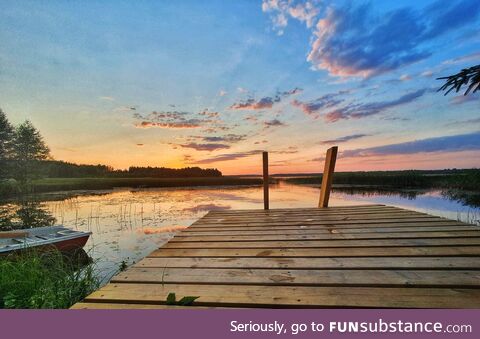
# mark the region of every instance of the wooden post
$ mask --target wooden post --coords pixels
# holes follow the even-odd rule
[[[269,210],[269,183],[268,162],[268,152],[263,152],[263,174],[264,194],[264,208],[265,210]]]
[[[336,159],[338,150],[338,146],[335,146],[328,149],[326,154],[325,165],[323,174],[322,179],[321,190],[320,194],[319,207],[322,208],[328,207],[330,192],[333,179],[333,175],[335,167]]]

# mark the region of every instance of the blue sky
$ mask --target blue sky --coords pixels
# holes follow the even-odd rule
[[[3,2],[0,7],[0,106],[14,124],[28,118],[41,130],[56,159],[85,163],[105,163],[121,169],[131,165],[216,167],[229,174],[259,172],[261,150],[271,151],[272,172],[314,172],[322,170],[321,160],[326,148],[338,143],[340,149],[339,170],[480,167],[480,96],[476,94],[466,97],[453,93],[447,96],[436,92],[441,83],[436,79],[480,62],[480,2],[472,0],[454,1],[278,1],[94,1]]]

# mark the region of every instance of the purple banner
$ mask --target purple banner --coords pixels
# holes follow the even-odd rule
[[[292,337],[303,338],[434,338],[479,338],[478,323],[480,316],[480,310],[320,310],[266,310],[254,309],[250,310],[225,309],[221,310],[56,310],[47,311],[7,310],[0,311],[0,321],[2,338],[29,338],[38,337],[70,339],[101,338],[129,339],[138,338],[210,338],[288,338]]]

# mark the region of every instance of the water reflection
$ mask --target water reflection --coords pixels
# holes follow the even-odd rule
[[[50,226],[55,225],[56,219],[39,201],[33,200],[22,200],[21,202],[2,205],[0,207],[0,231],[5,231],[41,227]]]
[[[427,195],[432,192],[440,192],[443,197],[448,200],[452,200],[461,203],[462,205],[469,206],[473,208],[477,208],[480,207],[480,193],[476,192],[456,190],[443,190],[421,189],[398,189],[375,187],[362,186],[360,187],[337,187],[333,189],[333,192],[337,192],[366,197],[379,196],[398,196],[405,199],[414,200],[423,195]]]
[[[40,220],[48,221],[55,217],[56,224],[93,233],[85,248],[86,252],[95,260],[104,277],[108,277],[117,271],[122,262],[132,263],[139,260],[166,242],[173,236],[174,232],[186,227],[210,210],[249,209],[262,209],[262,187],[233,187],[205,188],[165,188],[134,190],[116,190],[108,192],[91,192],[75,196],[69,191],[67,198],[57,195],[48,195],[40,202],[27,206],[39,209],[43,212],[20,212],[24,216],[40,216]],[[378,188],[342,187],[333,189],[331,197],[331,206],[373,203],[386,204],[425,212],[445,217],[476,223],[480,216],[480,209],[466,204],[458,199],[454,200],[440,191],[430,190],[393,190]],[[288,208],[317,207],[319,196],[319,187],[293,185],[281,183],[270,188],[271,208]],[[0,207],[0,211],[6,210],[17,215],[17,211],[22,210],[21,204],[10,203]]]

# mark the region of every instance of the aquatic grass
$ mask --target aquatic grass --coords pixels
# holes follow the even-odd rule
[[[118,187],[145,188],[148,187],[185,187],[200,186],[259,185],[263,182],[258,178],[252,178],[223,176],[221,177],[200,177],[178,178],[157,178],[153,177],[137,178],[116,178],[104,177],[82,178],[50,178],[34,179],[30,181],[28,193],[39,193],[59,191],[78,190],[95,190],[112,189]],[[14,196],[21,192],[17,185],[8,183],[4,181],[0,181],[0,197],[5,197]]]
[[[0,257],[0,308],[31,309],[61,309],[68,308],[94,291],[99,287],[100,283],[95,271],[95,264],[89,260],[85,263],[85,258],[89,258],[84,251],[81,257],[75,255],[67,256],[55,250],[43,253],[33,250],[26,250],[19,253]]]
[[[377,186],[401,188],[425,188],[454,189],[478,191],[480,188],[480,169],[453,169],[451,170],[416,170],[394,171],[347,172],[335,172],[333,179],[334,185],[360,185]],[[287,182],[294,184],[304,184],[321,185],[322,175],[317,175],[300,175],[282,178]]]

